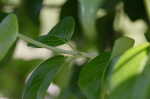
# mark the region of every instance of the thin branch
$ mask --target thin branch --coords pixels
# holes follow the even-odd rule
[[[35,45],[39,47],[44,48],[51,50],[56,53],[61,54],[59,53],[64,54],[66,54],[74,56],[83,56],[88,58],[92,58],[95,56],[91,55],[87,54],[87,53],[75,51],[71,51],[58,48],[51,46],[49,46],[40,42],[30,38],[24,35],[19,33],[18,36],[18,37],[27,42]]]

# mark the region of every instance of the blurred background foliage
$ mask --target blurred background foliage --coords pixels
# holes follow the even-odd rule
[[[60,20],[67,16],[73,16],[76,22],[76,27],[72,42],[77,49],[83,51],[87,51],[91,52],[98,53],[105,51],[111,51],[115,39],[121,36],[127,36],[135,39],[137,45],[146,41],[150,41],[150,0],[0,0],[0,21],[6,16],[10,13],[14,13],[17,15],[19,22],[19,32],[29,36],[35,38],[46,33]],[[49,56],[53,54],[46,50],[41,49],[37,49],[25,47],[26,45],[23,41],[17,40],[3,60],[0,63],[0,97],[7,97],[9,99],[21,99],[21,94],[24,84],[25,80],[27,76],[32,70],[36,66]],[[86,99],[84,95],[81,92],[77,83],[80,70],[84,64],[84,61],[81,59],[74,63],[72,67],[63,71],[63,69],[60,75],[66,75],[70,78],[64,88],[61,87],[62,80],[65,80],[65,76],[58,79],[54,82],[55,84],[48,90],[47,99],[55,99],[53,98],[62,99]],[[61,92],[54,90],[56,86],[61,88]],[[68,74],[65,72],[66,70]]]

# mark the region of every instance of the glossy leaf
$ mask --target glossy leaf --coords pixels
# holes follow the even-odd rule
[[[114,45],[113,50],[111,57],[112,58],[116,57],[117,56],[121,56],[121,54],[122,54],[130,48],[132,48],[134,45],[134,40],[128,37],[122,37],[116,40]]]
[[[102,53],[101,55],[96,57],[96,58],[92,60],[87,64],[84,67],[80,74],[79,83],[79,85],[84,94],[86,95],[88,99],[99,99],[100,95],[101,87],[103,86],[102,83],[103,79],[102,81],[104,75],[103,75],[106,68],[107,68],[109,57],[110,59],[110,54],[108,53]]]
[[[135,82],[136,76],[141,73],[146,63],[148,57],[148,53],[147,53],[150,46],[149,43],[145,43],[145,44],[139,46],[131,49],[124,53],[116,63],[113,67],[112,70],[109,83],[110,91],[111,93],[108,99],[132,99],[131,96],[132,91],[131,91]]]
[[[74,32],[75,26],[75,22],[73,18],[71,17],[67,17],[65,18],[59,23],[46,35],[38,37],[36,40],[48,45],[52,46],[56,46],[64,44],[71,40],[72,36]]]
[[[18,25],[16,16],[13,14],[11,14],[7,16],[0,24],[0,60],[2,60],[7,53],[9,49],[15,41],[17,37],[18,29]]]
[[[54,78],[57,72],[59,71],[60,67],[63,63],[65,59],[65,57],[63,56],[56,56],[54,57],[49,59],[44,62],[37,67],[32,73],[26,84],[25,91],[24,89],[23,98],[21,99],[43,99],[48,88],[50,84]]]

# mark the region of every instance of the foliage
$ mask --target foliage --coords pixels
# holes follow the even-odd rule
[[[12,2],[8,1],[0,0],[0,74],[0,95],[6,96],[12,99],[150,99],[150,42],[150,4],[149,0],[107,0],[67,0],[61,7],[60,20],[47,34],[40,36],[40,26],[41,28],[40,17],[41,11],[45,5],[43,4],[43,0],[23,0],[19,6],[15,5],[12,9],[12,14],[4,10]],[[27,43],[27,47],[31,47],[36,49],[45,48],[52,51],[52,55],[47,59],[38,59],[38,58],[29,60],[15,59],[13,56],[16,50],[16,46],[19,41],[23,40]],[[60,94],[52,94],[47,91],[52,84],[58,85],[56,86],[60,88]],[[57,46],[67,45],[72,49],[64,49]]]

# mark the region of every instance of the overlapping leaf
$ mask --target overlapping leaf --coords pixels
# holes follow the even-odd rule
[[[134,40],[131,39],[127,37],[123,37],[116,40],[113,50],[111,57],[110,56],[108,53],[103,53],[99,56],[94,59],[89,63],[86,65],[85,66],[81,72],[80,77],[79,84],[81,89],[89,99],[98,99],[100,96],[101,87],[103,86],[104,88],[104,85],[102,83],[104,79],[103,78],[106,68],[110,68],[108,66],[109,62],[112,62],[109,60],[111,60],[116,57],[119,56],[120,56],[126,51],[130,48],[133,47],[134,43]],[[127,46],[124,46],[125,45]]]
[[[56,46],[64,44],[71,40],[72,36],[74,32],[75,26],[75,22],[73,18],[71,17],[67,17],[65,18],[59,23],[46,35],[38,37],[36,40],[48,45],[52,46]]]
[[[134,40],[128,37],[122,37],[116,40],[114,45],[113,50],[111,57],[112,58],[119,56],[121,56],[121,54],[122,54],[130,48],[132,48],[134,45]]]
[[[85,66],[81,72],[80,75],[79,81],[79,85],[84,94],[86,95],[88,99],[99,99],[100,95],[100,93],[102,85],[102,80],[104,75],[103,75],[106,68],[108,64],[108,61],[110,57],[110,54],[108,53],[103,53],[99,56],[98,56],[87,64]]]
[[[44,99],[45,94],[50,84],[56,75],[56,74],[59,70],[60,67],[63,63],[65,59],[65,57],[63,56],[56,56],[54,57],[49,59],[44,62],[37,67],[32,73],[26,84],[26,85],[23,95],[22,99]]]
[[[133,90],[132,99],[150,99],[150,89],[149,91],[150,85],[150,56],[145,67],[142,73],[140,74],[142,75],[139,75],[134,86],[132,92]]]
[[[141,45],[137,47],[131,49],[124,53],[113,67],[112,69],[112,73],[111,73],[109,85],[111,94],[110,95],[108,99],[132,99],[131,96],[133,86],[135,83],[136,76],[141,73],[146,63],[147,58],[148,54],[149,47],[150,47],[149,43],[147,43],[142,45]]]

